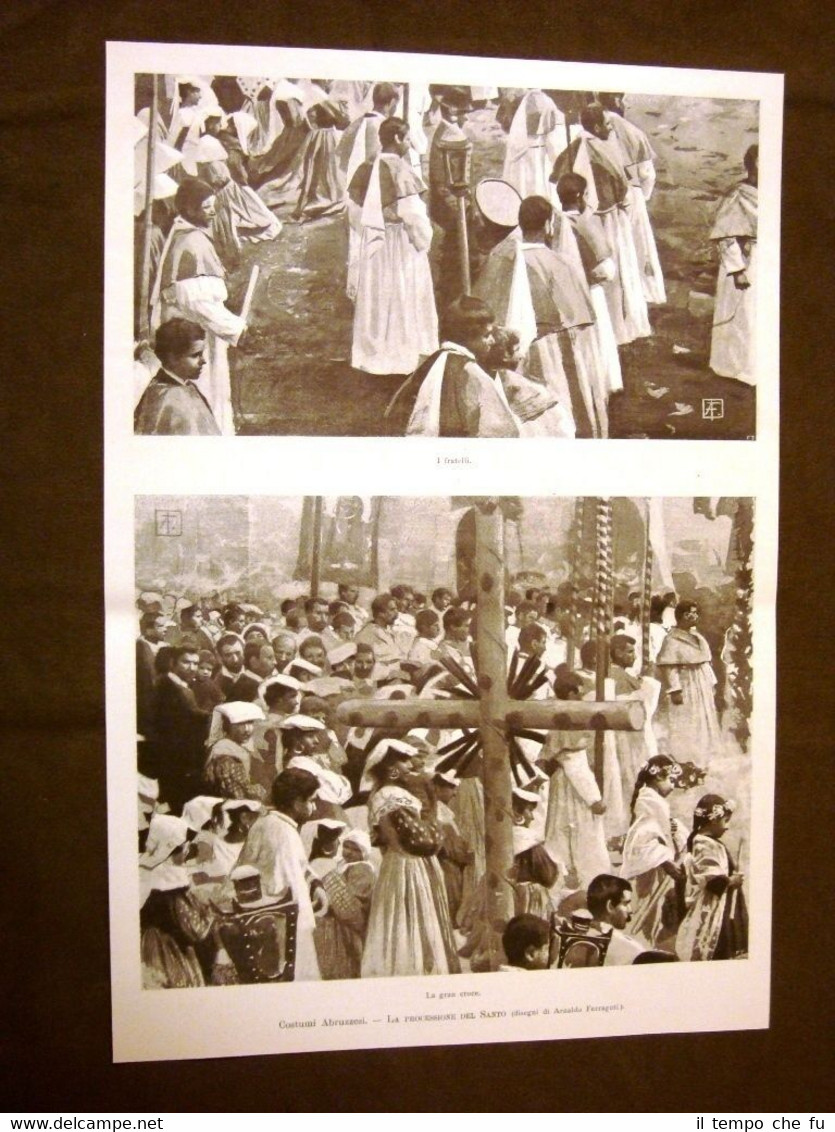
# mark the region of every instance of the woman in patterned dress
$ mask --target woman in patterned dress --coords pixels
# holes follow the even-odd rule
[[[459,973],[460,966],[455,946],[443,874],[437,857],[444,836],[431,811],[425,813],[416,792],[423,790],[425,776],[417,749],[399,740],[386,740],[369,754],[360,788],[372,790],[368,804],[371,838],[383,852],[380,873],[373,893],[361,969],[362,977]]]

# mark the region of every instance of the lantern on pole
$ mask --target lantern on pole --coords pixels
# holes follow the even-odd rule
[[[438,144],[443,160],[445,185],[456,198],[457,204],[456,226],[457,230],[461,287],[461,294],[469,294],[471,288],[467,223],[467,211],[471,172],[473,145],[462,131],[448,131]]]

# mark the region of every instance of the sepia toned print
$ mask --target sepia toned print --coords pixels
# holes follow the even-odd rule
[[[594,967],[747,959],[751,785],[753,501],[749,499],[185,497],[137,499],[136,536],[140,940],[142,981],[145,990]]]
[[[777,76],[459,57],[142,43],[108,45],[107,289],[105,326],[108,733],[114,1055],[120,1061],[755,1028],[768,1026],[773,798],[781,77]],[[658,445],[658,439],[732,442]]]
[[[756,100],[562,88],[557,63],[548,89],[405,81],[379,81],[236,74],[137,73],[134,85],[134,421],[137,434],[684,439],[751,439],[756,435],[758,202],[759,104]]]

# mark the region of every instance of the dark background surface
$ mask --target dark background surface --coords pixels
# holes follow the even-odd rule
[[[0,8],[4,64],[0,80],[3,335],[8,354],[3,378],[5,507],[3,546],[6,645],[2,684],[4,879],[4,972],[9,982],[3,1013],[4,1109],[14,1111],[635,1111],[827,1111],[832,1107],[832,729],[831,590],[833,393],[831,368],[833,68],[824,51],[835,29],[826,4],[713,0],[674,3],[449,5],[421,2],[284,5],[29,0]],[[782,288],[782,519],[779,615],[779,696],[772,1027],[769,1031],[343,1053],[115,1066],[111,1064],[108,966],[103,658],[101,341],[103,252],[104,42],[110,39],[412,50],[786,72]]]

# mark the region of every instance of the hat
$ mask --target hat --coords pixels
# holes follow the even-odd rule
[[[421,753],[432,756],[436,754],[437,747],[430,742],[428,738],[429,733],[428,729],[422,728],[416,728],[408,731],[405,737],[406,741],[413,746]]]
[[[355,643],[351,642],[346,642],[334,648],[327,653],[327,660],[331,667],[341,664],[356,655],[357,647]]]
[[[379,687],[374,694],[374,699],[389,699],[394,698],[396,693],[405,693],[407,698],[412,697],[414,689],[411,684],[400,682],[395,682]]]
[[[198,831],[202,829],[210,818],[214,807],[223,802],[223,798],[201,795],[191,799],[184,804],[182,812],[183,819],[193,830]]]
[[[304,102],[304,95],[300,88],[294,83],[287,79],[278,79],[273,86],[273,96],[276,101],[289,101],[294,100],[300,102]],[[267,80],[271,84],[273,80]]]
[[[352,689],[354,684],[346,678],[337,676],[321,676],[312,679],[304,685],[305,693],[310,693],[323,698],[339,695]]]
[[[512,830],[513,853],[514,857],[533,848],[538,847],[545,851],[550,858],[555,864],[559,864],[558,855],[552,845],[542,840],[542,834],[529,826],[513,825]]]
[[[146,868],[153,868],[161,864],[169,858],[175,850],[179,848],[189,840],[192,832],[188,823],[181,818],[168,814],[155,813],[151,819],[145,846],[145,851],[140,858],[140,864]]]
[[[512,791],[513,797],[527,804],[538,804],[540,801],[540,795],[536,792],[516,786],[513,786]]]
[[[321,668],[299,657],[292,660],[289,666],[290,671],[295,669],[309,674],[313,676],[318,676],[322,674]]]
[[[252,799],[241,798],[243,799],[230,798],[223,801],[222,807],[224,811],[229,811],[235,809],[245,808],[255,812],[260,812],[262,807],[260,802]]]
[[[215,710],[223,716],[230,724],[235,725],[250,722],[262,721],[265,717],[262,709],[254,703],[239,701],[231,701],[217,706]]]
[[[264,712],[257,704],[240,701],[231,701],[216,706],[213,710],[209,732],[206,742],[207,747],[212,747],[224,734],[223,719],[231,725],[265,720]]]
[[[475,201],[480,211],[488,221],[502,227],[515,228],[518,224],[519,210],[522,198],[515,188],[506,181],[496,178],[484,178],[475,187]]]
[[[334,836],[340,834],[343,830],[347,829],[347,823],[334,819],[322,819],[316,822],[317,831],[317,835],[323,830],[327,835]]]
[[[142,139],[146,137],[149,131],[148,123],[149,113],[146,108],[144,115],[141,110],[134,118],[134,131],[133,129],[134,145],[138,144]]]
[[[270,637],[270,632],[267,626],[262,621],[254,621],[245,625],[242,634],[244,640],[251,631],[256,630],[260,631],[269,643]]]
[[[280,685],[288,690],[295,691],[300,691],[302,687],[301,682],[289,675],[283,673],[279,673],[272,676],[263,681],[259,686],[258,691],[258,696],[263,699],[265,693],[268,688],[274,685]]]
[[[149,807],[153,807],[158,800],[159,796],[159,784],[157,780],[138,773],[138,792],[140,800],[146,803]]]
[[[415,757],[421,754],[413,745],[395,739],[390,739],[381,741],[367,757],[359,787],[359,792],[371,791],[377,783],[371,773],[375,766],[380,764],[387,755],[393,752],[405,757]]]
[[[372,847],[369,834],[365,830],[359,829],[350,829],[343,837],[343,845],[349,843],[353,844],[359,847],[363,853],[364,857],[367,859],[371,852]]]
[[[280,730],[290,730],[315,731],[326,730],[325,724],[313,717],[298,713],[286,717],[278,726]]]
[[[461,86],[442,86],[438,93],[438,101],[444,104],[457,107],[461,109],[470,109],[472,105],[470,88]]]
[[[152,200],[160,200],[172,198],[176,193],[179,184],[166,173],[158,173],[153,177],[152,194]],[[146,206],[146,196],[145,185],[134,187],[134,215],[139,216],[144,210]]]

